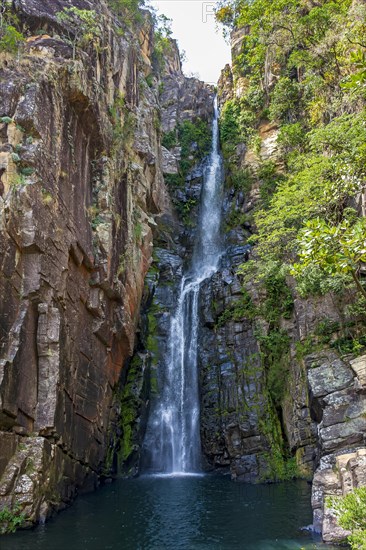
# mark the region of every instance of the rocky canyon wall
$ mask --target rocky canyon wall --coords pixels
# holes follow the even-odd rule
[[[151,260],[156,219],[171,208],[162,175],[161,110],[159,103],[159,85],[163,68],[156,59],[153,25],[150,14],[141,12],[136,21],[127,25],[110,12],[106,3],[80,0],[72,3],[78,10],[95,10],[99,31],[77,47],[75,56],[71,42],[76,33],[71,18],[61,20],[58,14],[70,5],[60,0],[53,2],[16,0],[12,6],[28,39],[17,54],[1,53],[0,140],[0,221],[1,227],[0,328],[0,503],[10,509],[20,509],[28,523],[43,520],[70,502],[79,491],[95,488],[102,478],[116,474],[121,439],[129,437],[129,424],[120,401],[128,370],[133,370],[130,360],[136,346],[136,332],[145,279]],[[197,80],[183,78],[177,48],[172,43],[166,70],[167,89],[177,81],[181,118],[190,118],[200,109],[211,113],[205,86]],[[144,380],[145,361],[135,377]],[[126,450],[122,455],[122,463],[128,456]]]
[[[72,39],[75,30],[67,17],[62,22],[57,14],[69,5],[67,1],[14,0],[13,5],[28,38],[19,54],[1,53],[0,143],[0,506],[21,510],[29,523],[43,520],[72,501],[79,491],[95,488],[102,480],[120,473],[131,477],[143,466],[142,444],[151,400],[158,399],[162,386],[159,366],[167,352],[170,317],[175,308],[183,271],[192,257],[207,153],[210,149],[214,89],[194,78],[183,77],[177,44],[172,40],[162,53],[157,50],[151,16],[145,12],[127,25],[110,12],[106,3],[79,0],[72,3],[78,10],[96,10],[99,29],[89,41],[79,43],[74,56]],[[365,483],[366,386],[364,354],[343,353],[331,344],[342,338],[342,328],[355,321],[346,308],[354,299],[354,292],[302,298],[291,277],[272,272],[261,285],[254,279],[243,283],[242,267],[257,256],[249,238],[255,230],[253,216],[268,182],[262,165],[285,171],[278,144],[278,125],[263,118],[256,122],[256,139],[231,144],[221,135],[226,167],[223,201],[224,252],[218,272],[203,284],[200,293],[200,320],[198,357],[201,403],[201,437],[205,470],[229,471],[233,479],[248,482],[281,480],[301,475],[313,478],[314,525],[328,542],[344,537],[324,499],[328,495],[339,495]],[[221,111],[233,100],[243,98],[249,81],[227,65],[219,81],[218,94]],[[239,57],[247,28],[233,33],[233,63]],[[274,86],[276,68],[267,64],[266,87]]]

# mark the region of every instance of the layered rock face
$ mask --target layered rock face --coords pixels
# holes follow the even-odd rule
[[[11,508],[19,503],[30,522],[44,518],[70,501],[80,488],[89,489],[97,486],[101,474],[109,475],[110,465],[105,465],[113,395],[124,365],[134,350],[136,329],[145,276],[150,264],[154,216],[161,211],[166,200],[161,170],[159,115],[156,90],[149,87],[145,79],[152,71],[153,30],[149,17],[135,29],[135,38],[126,29],[122,38],[116,21],[103,2],[73,2],[79,9],[96,9],[100,23],[100,37],[72,58],[72,48],[60,36],[68,36],[70,29],[56,21],[56,13],[70,5],[60,0],[54,3],[35,0],[15,2],[20,17],[34,33],[40,29],[47,34],[29,39],[19,59],[4,54],[1,65],[0,134],[1,195],[0,200],[1,250],[0,297],[0,503]]]
[[[242,290],[237,274],[238,267],[247,257],[249,247],[236,245],[229,248],[223,259],[222,268],[212,279],[204,284],[201,297],[202,313],[202,320],[199,352],[202,401],[201,405],[202,443],[204,452],[210,466],[216,468],[229,468],[233,479],[249,482],[257,482],[270,476],[269,458],[280,443],[276,433],[279,428],[265,387],[265,372],[260,359],[260,350],[254,332],[254,325],[250,319],[226,320],[223,313],[239,304],[242,296]]]
[[[312,504],[314,511],[314,528],[322,533],[323,538],[326,542],[343,541],[347,533],[337,525],[336,517],[326,497],[345,495],[354,489],[366,485],[366,396],[365,392],[366,386],[365,373],[366,357],[362,356],[350,361],[342,361],[337,357],[326,355],[322,357],[317,357],[308,370],[308,380],[311,403],[311,410],[318,424],[318,444],[320,448],[320,461],[314,475],[312,497]],[[308,355],[307,360],[308,366],[313,357]]]

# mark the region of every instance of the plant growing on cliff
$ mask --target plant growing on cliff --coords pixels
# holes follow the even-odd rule
[[[178,127],[171,132],[167,133],[163,138],[163,144],[169,148],[180,145],[181,149],[181,157],[179,165],[179,170],[178,174],[169,174],[164,177],[167,184],[173,187],[184,187],[185,179],[189,171],[209,153],[211,142],[211,133],[209,125],[206,121],[199,118],[192,122],[187,120],[178,125]],[[189,200],[190,205],[177,204],[178,209],[182,211],[191,209],[189,207],[195,205]]]
[[[72,46],[73,52],[73,59],[75,60],[77,47],[85,47],[90,42],[96,42],[102,33],[98,22],[97,13],[93,10],[81,10],[74,6],[69,8],[65,8],[61,11],[56,13],[56,17],[64,32],[66,32],[66,37]]]
[[[344,219],[340,224],[332,225],[319,218],[307,222],[299,237],[299,263],[294,264],[293,275],[300,277],[304,270],[310,266],[317,266],[327,274],[333,276],[341,274],[350,274],[352,277],[358,291],[366,298],[366,291],[363,285],[360,274],[361,266],[366,260],[366,218],[359,218],[355,222]]]
[[[366,52],[362,48],[358,48],[356,52],[351,52],[350,57],[350,62],[356,67],[357,71],[346,78],[341,82],[341,86],[345,89],[365,89],[366,85]]]
[[[108,109],[113,127],[113,151],[115,155],[122,148],[126,149],[132,144],[135,133],[136,121],[135,115],[129,108],[126,102],[124,95],[119,92],[116,95],[113,105]]]
[[[165,57],[173,51],[171,37],[172,33],[171,26],[172,21],[164,15],[160,15],[159,17],[155,17],[154,24],[155,29],[154,34],[154,42],[153,59],[153,63],[157,72],[161,72],[164,68],[165,64]]]
[[[226,102],[222,110],[220,118],[220,136],[224,158],[228,165],[235,159],[236,152],[236,148],[239,143],[247,143],[253,135],[253,127],[256,117],[245,98],[230,100]]]
[[[12,508],[4,507],[0,512],[0,534],[13,533],[24,524],[25,520],[25,515],[22,513],[19,505],[16,505]]]
[[[0,6],[0,52],[8,52],[14,54],[18,52],[21,45],[24,43],[25,39],[24,35],[18,30],[19,22],[17,16],[13,13],[11,2],[3,1]]]
[[[366,487],[359,487],[352,492],[340,498],[338,497],[329,497],[327,500],[327,505],[333,508],[338,520],[339,525],[343,528],[351,532],[347,539],[352,549],[357,550],[366,550]]]
[[[118,16],[122,19],[124,23],[130,24],[134,23],[138,23],[142,21],[142,15],[140,9],[144,4],[144,0],[108,0],[108,4],[111,10]]]
[[[0,34],[0,51],[3,51],[11,53],[17,53],[19,50],[19,48],[25,39],[24,35],[17,30],[13,25],[7,25],[1,29]]]
[[[190,168],[198,161],[202,160],[209,152],[211,144],[211,135],[208,123],[201,119],[197,119],[193,122],[186,120],[179,125],[178,132],[179,142],[181,146],[181,157],[180,170],[186,175]]]

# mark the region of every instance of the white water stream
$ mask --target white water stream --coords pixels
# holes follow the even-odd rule
[[[211,151],[204,177],[202,193],[199,224],[191,266],[182,279],[176,309],[171,318],[168,352],[164,362],[164,385],[159,400],[151,410],[144,444],[149,456],[149,472],[178,475],[200,472],[201,451],[199,418],[200,414],[200,406],[197,361],[199,314],[198,308],[200,287],[203,281],[210,277],[217,271],[222,251],[220,233],[221,218],[222,162],[219,150],[218,113],[217,100],[215,100]]]

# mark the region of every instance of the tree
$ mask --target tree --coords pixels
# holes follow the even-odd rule
[[[56,14],[58,22],[67,28],[67,37],[73,48],[73,59],[75,59],[77,46],[85,46],[90,41],[96,40],[101,34],[101,29],[97,22],[97,15],[95,10],[81,10],[73,6],[74,7],[66,8]]]
[[[154,46],[153,59],[156,67],[158,71],[163,71],[165,65],[165,61],[168,56],[172,53],[173,44],[171,38],[170,39],[172,33],[171,26],[172,20],[168,18],[164,15],[159,16],[154,18]]]
[[[25,39],[23,34],[17,30],[16,26],[18,25],[19,21],[15,14],[11,12],[11,5],[9,2],[3,1],[0,6],[0,51],[5,51],[11,53],[17,53],[21,45]]]
[[[143,19],[140,9],[144,4],[144,0],[108,0],[108,4],[110,8],[116,15],[120,17],[123,22],[128,24],[137,23],[142,23]]]
[[[349,89],[366,88],[366,54],[360,47],[357,51],[351,52],[350,56],[350,60],[352,64],[356,67],[357,71],[349,76],[341,82],[342,89]]]
[[[359,218],[355,221],[346,219],[336,225],[332,225],[319,218],[307,221],[304,228],[300,233],[298,240],[300,263],[294,264],[292,273],[298,278],[308,266],[317,266],[327,274],[333,276],[341,274],[351,274],[358,291],[366,298],[366,291],[361,282],[360,271],[362,263],[366,262],[366,218]]]
[[[13,25],[5,25],[0,32],[0,51],[4,51],[16,54],[19,50],[20,45],[24,42],[24,38],[23,34],[18,31]]]
[[[359,487],[352,492],[341,498],[333,497],[327,499],[327,504],[333,508],[338,519],[338,522],[341,527],[351,532],[351,534],[347,537],[352,549],[357,550],[366,550],[366,487]]]

